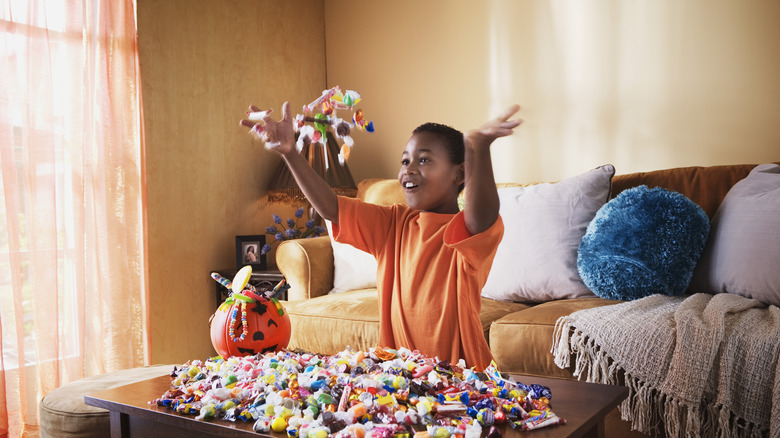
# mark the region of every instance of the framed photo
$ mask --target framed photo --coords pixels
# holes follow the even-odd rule
[[[260,252],[266,241],[265,235],[245,235],[243,236],[236,236],[236,269],[240,269],[244,266],[251,265],[254,270],[266,270],[266,256]]]

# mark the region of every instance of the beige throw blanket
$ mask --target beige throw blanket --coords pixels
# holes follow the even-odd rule
[[[778,356],[780,349],[780,308],[732,294],[696,294],[688,297],[651,296],[635,301],[579,311],[559,319],[556,325],[552,350],[557,365],[562,368],[569,367],[572,354],[575,360],[574,375],[591,382],[627,385],[631,391],[620,408],[623,419],[632,422],[633,428],[652,435],[663,428],[668,437],[731,436],[739,437],[756,436],[780,437],[780,372]]]

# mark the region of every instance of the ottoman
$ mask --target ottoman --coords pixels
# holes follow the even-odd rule
[[[174,365],[157,365],[123,370],[85,378],[64,385],[48,393],[41,401],[39,405],[40,438],[55,437],[110,437],[109,414],[106,410],[84,404],[83,399],[85,395],[169,374],[173,369]]]

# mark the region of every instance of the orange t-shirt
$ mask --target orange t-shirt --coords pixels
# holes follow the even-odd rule
[[[455,363],[462,357],[467,365],[481,370],[490,363],[492,356],[484,336],[479,316],[481,307],[480,294],[485,283],[498,245],[502,237],[504,228],[500,217],[488,230],[472,236],[466,228],[463,214],[440,214],[413,210],[404,205],[380,206],[363,202],[353,198],[339,197],[339,223],[333,225],[334,238],[374,255],[378,263],[377,283],[380,311],[380,343],[385,347],[398,348],[403,347]]]

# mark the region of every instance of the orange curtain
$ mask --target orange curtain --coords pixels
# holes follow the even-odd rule
[[[130,0],[4,0],[0,2],[0,185],[0,354],[0,436],[21,436],[37,430],[38,402],[46,393],[68,382],[87,376],[148,364],[148,325],[145,242],[145,202],[142,112],[134,2]]]

